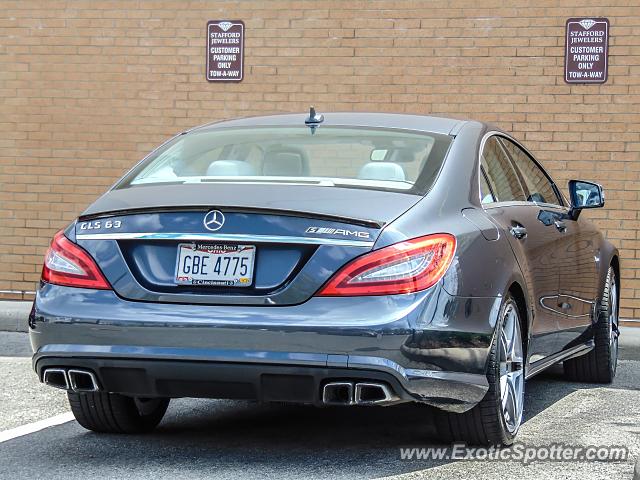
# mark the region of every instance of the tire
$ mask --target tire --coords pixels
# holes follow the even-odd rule
[[[520,316],[521,310],[513,297],[507,293],[501,307],[498,333],[493,340],[489,355],[487,376],[489,388],[482,401],[467,412],[457,413],[438,411],[436,415],[436,428],[441,439],[448,442],[463,442],[476,445],[512,445],[522,421],[524,398],[524,349]],[[509,396],[506,400],[507,406],[511,405],[513,409],[503,408],[503,399],[504,395]],[[504,346],[508,335],[511,339],[511,346]]]
[[[595,347],[587,354],[565,361],[563,365],[566,378],[571,381],[594,383],[611,383],[615,377],[617,365],[618,353],[619,320],[618,313],[618,284],[614,269],[609,267],[606,280],[598,310],[598,320],[594,326],[594,339]]]
[[[136,399],[119,394],[98,392],[84,393],[76,393],[68,392],[68,398],[72,412],[80,425],[89,430],[101,433],[121,433],[132,434],[149,432],[155,428],[163,418],[169,403],[169,399]]]

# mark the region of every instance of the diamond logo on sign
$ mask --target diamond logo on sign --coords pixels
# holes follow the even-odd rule
[[[590,19],[585,19],[578,22],[584,29],[588,30],[596,23],[594,20]]]
[[[569,18],[566,23],[565,52],[565,82],[580,84],[600,84],[607,82],[608,70],[608,46],[609,22],[607,18]]]
[[[240,20],[212,20],[207,23],[207,43],[206,66],[206,77],[209,82],[239,82],[243,80],[244,38],[244,32],[245,28],[244,23]]]

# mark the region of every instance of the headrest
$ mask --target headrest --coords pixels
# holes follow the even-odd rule
[[[206,174],[208,176],[251,176],[255,175],[254,167],[245,161],[231,160],[218,160],[211,163],[208,168]]]
[[[307,161],[301,153],[294,151],[271,151],[266,152],[263,163],[263,175],[268,176],[308,176],[309,173]]]
[[[404,181],[406,177],[403,168],[399,165],[389,162],[369,162],[361,168],[358,174],[358,179],[369,180]]]

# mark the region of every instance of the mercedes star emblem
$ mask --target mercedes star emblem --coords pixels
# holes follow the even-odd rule
[[[210,210],[205,216],[203,221],[205,228],[211,231],[216,231],[220,229],[224,225],[225,219],[224,214],[218,210]]]

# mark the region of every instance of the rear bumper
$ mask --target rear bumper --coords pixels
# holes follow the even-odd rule
[[[30,320],[30,337],[34,351],[33,364],[41,379],[44,367],[73,367],[87,369],[95,373],[102,388],[108,391],[143,396],[247,398],[263,401],[290,401],[319,404],[322,385],[330,380],[378,381],[389,385],[401,400],[422,402],[452,411],[465,411],[479,402],[487,391],[486,361],[495,323],[492,317],[500,299],[452,297],[438,286],[419,294],[386,297],[314,298],[301,305],[284,307],[181,305],[124,301],[109,291],[98,291],[43,285],[38,294]]]
[[[286,402],[322,405],[322,388],[331,381],[374,382],[386,384],[399,398],[399,402],[414,400],[394,375],[374,370],[369,371],[344,368],[311,367],[262,364],[153,360],[130,360],[107,358],[58,358],[46,357],[36,362],[36,369],[41,377],[44,370],[51,368],[74,368],[89,371],[95,374],[100,390],[135,396],[176,398],[181,397],[206,398],[247,399],[263,402]]]

